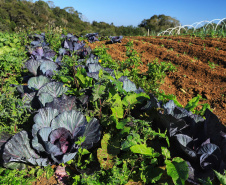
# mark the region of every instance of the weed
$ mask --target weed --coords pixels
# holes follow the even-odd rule
[[[26,184],[30,184],[35,181],[41,177],[45,177],[48,179],[53,176],[54,172],[54,169],[50,167],[52,166],[47,166],[43,168],[42,168],[38,166],[36,167],[28,167],[22,170],[12,170],[4,168],[0,168],[0,184],[11,184],[15,185]]]
[[[208,64],[211,69],[214,69],[218,66],[220,65],[216,64],[213,62],[208,61]]]
[[[196,57],[194,57],[194,60],[197,61],[199,59]]]
[[[174,72],[177,69],[170,63],[163,62],[159,63],[157,57],[153,62],[149,63],[148,64],[148,69],[147,73],[148,79],[152,81],[151,90],[158,89],[158,88],[163,82],[166,75],[165,72],[170,71]]]

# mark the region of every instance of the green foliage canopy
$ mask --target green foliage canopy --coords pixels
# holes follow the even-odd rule
[[[163,14],[159,15],[155,15],[153,16],[149,19],[144,19],[139,25],[139,27],[145,27],[143,28],[148,29],[152,32],[158,32],[163,31],[167,29],[172,27],[179,26],[180,24],[180,23],[177,19],[170,17],[172,16],[167,16]]]

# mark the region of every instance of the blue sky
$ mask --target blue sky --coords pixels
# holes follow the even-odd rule
[[[148,19],[154,15],[164,14],[175,18],[179,20],[182,25],[189,25],[201,21],[206,20],[210,21],[214,19],[219,19],[226,18],[226,0],[51,0],[54,2],[55,6],[59,6],[61,8],[68,7],[72,7],[76,10],[84,15],[86,20],[89,22],[95,21],[100,22],[114,23],[114,25],[119,26],[123,25],[126,26],[130,25],[137,26],[140,24],[143,19]]]

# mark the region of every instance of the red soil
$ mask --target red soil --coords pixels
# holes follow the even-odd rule
[[[176,95],[179,102],[185,106],[188,101],[199,94],[206,100],[201,100],[200,103],[209,103],[213,111],[213,113],[217,115],[224,125],[226,125],[226,39],[212,38],[207,38],[203,40],[200,38],[180,37],[171,36],[169,37],[165,36],[163,37],[126,37],[122,39],[122,43],[112,44],[105,45],[109,48],[108,52],[112,57],[113,59],[122,61],[126,59],[125,50],[126,52],[125,44],[129,41],[133,41],[135,50],[140,54],[143,64],[140,68],[141,72],[147,71],[147,64],[157,58],[159,62],[163,61],[170,62],[177,66],[177,72],[167,74],[164,84],[159,88],[167,94],[172,94]],[[89,45],[93,50],[96,46],[100,46],[107,41],[101,41]],[[216,64],[214,69],[210,68],[209,62]]]

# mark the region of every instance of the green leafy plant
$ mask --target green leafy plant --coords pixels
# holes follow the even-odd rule
[[[148,79],[152,81],[151,88],[151,89],[155,90],[155,89],[157,90],[160,85],[161,84],[162,84],[166,75],[165,72],[168,71],[174,71],[176,70],[175,65],[174,67],[171,63],[163,62],[159,63],[158,60],[159,59],[157,59],[152,62],[148,64],[148,71],[146,72],[147,74]]]
[[[47,166],[43,168],[39,167],[29,167],[23,170],[11,170],[4,168],[0,168],[0,175],[1,173],[0,179],[0,183],[3,184],[13,184],[17,185],[24,184],[31,184],[41,177],[44,177],[48,179],[54,175],[54,168],[51,167],[51,166]]]
[[[184,185],[186,180],[188,179],[188,167],[186,161],[183,160],[183,159],[176,157],[177,158],[173,158],[172,161],[166,160],[165,160],[167,172],[168,175],[171,176],[174,183],[175,184],[180,185]]]
[[[208,64],[211,69],[214,69],[218,66],[220,65],[216,64],[213,62],[208,61]]]

